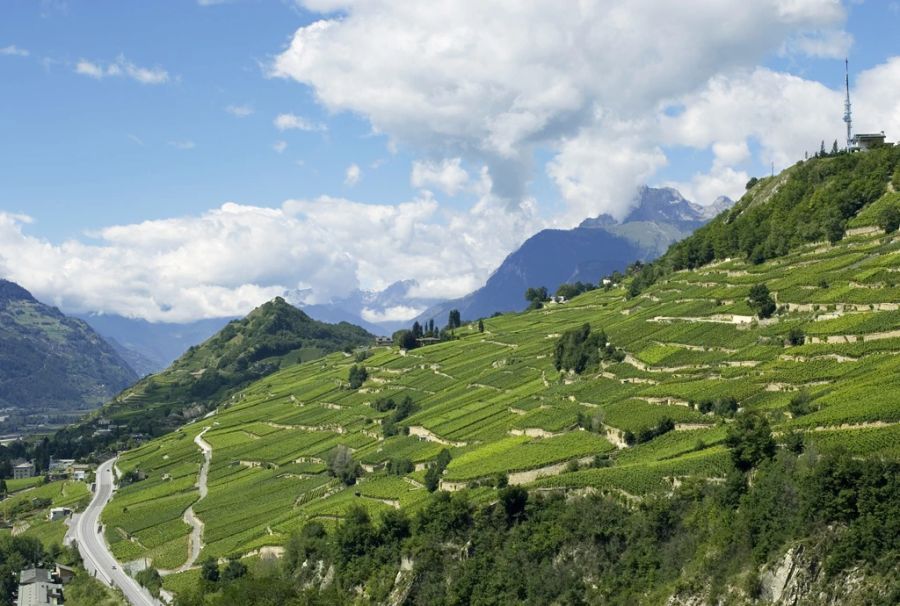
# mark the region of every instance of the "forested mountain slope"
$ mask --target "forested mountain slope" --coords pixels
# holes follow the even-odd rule
[[[67,317],[57,309],[39,302],[26,290],[15,283],[0,279],[0,407],[14,407],[30,410],[91,408],[97,406],[137,379],[136,375],[110,345],[82,321]]]
[[[229,397],[234,390],[277,371],[333,352],[371,344],[375,338],[361,328],[346,323],[330,324],[316,321],[279,297],[259,307],[242,319],[233,321],[203,343],[192,347],[163,372],[146,377],[119,394],[88,420],[58,433],[54,438],[54,450],[60,454],[82,455],[113,445],[124,447],[137,435],[150,436],[161,435],[206,412],[208,407]]]
[[[900,236],[879,226],[886,209],[898,205],[885,174],[880,189],[843,220],[843,239],[801,243],[763,260],[741,256],[659,273],[630,297],[631,281],[532,312],[501,316],[461,328],[453,341],[408,351],[382,347],[364,361],[366,380],[358,390],[347,386],[356,359],[339,354],[281,370],[219,403],[218,413],[123,455],[118,466],[142,480],[122,489],[104,514],[109,542],[123,559],[147,556],[166,569],[185,562],[189,538],[181,514],[189,504],[204,523],[202,557],[221,558],[286,546],[297,574],[337,604],[362,586],[374,601],[391,602],[391,591],[413,603],[464,603],[495,594],[494,601],[660,603],[677,594],[688,604],[728,594],[741,604],[767,592],[785,593],[759,566],[774,566],[786,547],[803,543],[808,549],[791,557],[811,575],[806,586],[793,578],[802,603],[816,603],[811,587],[838,593],[847,589],[840,576],[854,567],[858,593],[887,601],[900,590],[888,571],[900,552],[896,532],[882,533],[881,525],[897,525],[897,462],[900,452]],[[797,199],[803,205],[870,159],[811,160],[810,167],[836,160],[847,164]],[[193,440],[201,432],[212,449],[208,496],[199,501],[195,483],[201,455]],[[760,201],[755,187],[736,212],[764,224],[752,210],[778,201]],[[197,569],[165,579],[169,586],[184,593],[196,580]],[[583,495],[587,492],[606,496],[570,506],[547,495]],[[518,579],[503,573],[502,561],[519,557],[515,568],[531,573]],[[297,599],[303,585],[280,578],[287,595]],[[797,166],[779,179],[778,191],[790,191]],[[433,498],[428,490],[437,487],[463,496]],[[302,567],[334,565],[337,575]],[[400,567],[400,554],[411,557],[412,567]],[[531,586],[528,577],[552,580]]]

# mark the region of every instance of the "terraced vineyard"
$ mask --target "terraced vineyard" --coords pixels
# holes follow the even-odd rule
[[[379,347],[364,363],[370,376],[359,391],[345,385],[354,357],[343,353],[287,368],[250,386],[219,406],[217,413],[121,456],[121,472],[140,470],[147,478],[122,488],[104,514],[112,549],[125,560],[149,555],[159,568],[173,568],[187,560],[189,527],[180,518],[197,496],[196,480],[202,457],[193,440],[201,430],[213,448],[208,497],[195,505],[196,515],[204,522],[202,558],[245,554],[282,545],[291,533],[313,518],[333,524],[354,504],[376,513],[398,507],[416,511],[431,497],[424,486],[425,466],[446,448],[452,456],[440,483],[445,490],[470,489],[473,500],[491,500],[497,474],[536,490],[597,488],[633,501],[653,492],[665,492],[687,477],[722,479],[730,463],[723,442],[730,417],[700,404],[733,398],[740,409],[764,411],[777,433],[798,431],[820,450],[843,447],[860,456],[897,456],[900,414],[900,239],[860,225],[837,245],[816,243],[759,266],[735,259],[669,275],[630,300],[622,288],[595,291],[537,311],[486,319],[482,334],[473,323],[458,330],[456,340],[409,351]],[[585,323],[605,331],[611,343],[625,352],[625,361],[604,363],[596,372],[576,375],[555,370],[553,351],[559,334]],[[338,445],[347,446],[364,470],[356,485],[348,487],[326,472],[326,457]],[[414,401],[414,413],[396,423],[409,433],[385,438],[376,399],[390,397],[398,402],[407,395]],[[766,282],[780,309],[771,319],[757,320],[745,300],[751,285]],[[655,427],[665,419],[675,422],[675,430],[629,446],[625,437]],[[402,476],[388,474],[389,461],[408,459],[414,468]],[[799,329],[807,336],[804,344],[788,345],[790,330]],[[803,391],[806,408],[791,413],[791,400]]]

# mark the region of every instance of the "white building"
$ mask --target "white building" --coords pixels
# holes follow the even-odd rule
[[[861,151],[867,151],[875,147],[881,146],[886,144],[886,137],[883,131],[880,133],[859,133],[853,136],[852,141],[853,145],[853,149]]]

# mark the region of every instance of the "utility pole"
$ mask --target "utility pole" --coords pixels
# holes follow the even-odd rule
[[[852,128],[851,105],[849,90],[849,64],[848,59],[845,58],[845,84],[846,96],[844,106],[844,115],[843,120],[846,124],[847,134],[847,150],[849,151],[852,146]]]

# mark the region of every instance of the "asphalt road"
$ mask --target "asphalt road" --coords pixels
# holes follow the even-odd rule
[[[112,496],[114,488],[114,475],[112,471],[115,459],[109,459],[97,468],[94,495],[90,503],[74,523],[72,535],[76,541],[86,569],[92,575],[109,585],[118,587],[132,606],[156,606],[160,603],[123,570],[121,565],[111,553],[99,528],[99,519],[101,512]]]

